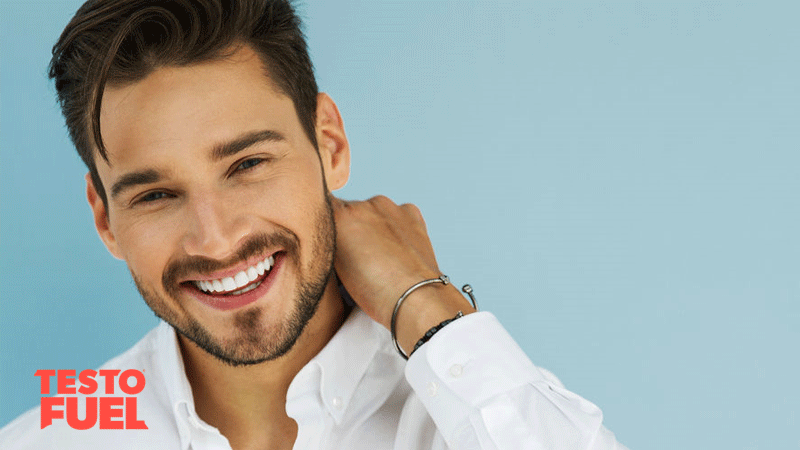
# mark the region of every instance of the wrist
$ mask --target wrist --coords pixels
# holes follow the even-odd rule
[[[466,315],[476,311],[467,299],[460,293],[456,287],[450,284],[433,283],[419,288],[410,293],[403,303],[397,314],[395,324],[395,338],[405,354],[409,355],[418,341],[430,330],[445,321],[454,318],[458,312]]]

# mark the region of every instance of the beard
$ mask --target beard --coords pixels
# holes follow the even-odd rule
[[[188,257],[169,262],[161,279],[165,296],[149,288],[131,271],[136,286],[147,304],[157,316],[169,324],[178,332],[221,361],[232,366],[252,365],[276,359],[287,353],[292,348],[315,313],[333,271],[336,234],[330,192],[326,189],[323,202],[315,214],[315,233],[312,243],[311,261],[308,268],[301,267],[298,236],[290,230],[282,228],[271,234],[254,235],[246,240],[230,259],[221,261],[200,257]],[[265,327],[263,323],[264,311],[258,306],[234,313],[232,319],[233,337],[226,339],[215,335],[187,311],[180,299],[186,296],[177,280],[193,273],[206,273],[223,269],[254,256],[263,255],[268,248],[281,247],[287,259],[293,256],[298,270],[299,280],[296,287],[291,312],[275,327]],[[170,308],[170,303],[178,306]]]

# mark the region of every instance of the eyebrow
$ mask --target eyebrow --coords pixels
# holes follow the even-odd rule
[[[234,140],[216,145],[209,154],[212,161],[216,162],[236,154],[256,144],[263,142],[279,142],[287,140],[281,133],[273,130],[263,130],[244,134]],[[154,169],[144,169],[144,170],[132,172],[122,175],[113,185],[111,189],[111,195],[115,200],[124,191],[136,186],[159,182],[163,177],[162,173]]]
[[[113,185],[111,189],[111,195],[114,200],[124,191],[138,185],[148,184],[157,182],[162,179],[161,173],[153,169],[145,169],[145,170],[128,173],[120,177]]]
[[[258,143],[265,142],[278,142],[287,140],[281,133],[273,130],[263,130],[245,134],[229,142],[223,143],[215,146],[211,153],[211,159],[216,162],[242,151]]]

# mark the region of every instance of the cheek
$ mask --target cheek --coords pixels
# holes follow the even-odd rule
[[[268,184],[262,192],[252,197],[253,204],[261,220],[268,222],[268,226],[274,224],[285,228],[295,233],[300,241],[301,247],[305,248],[306,255],[313,244],[317,233],[317,225],[320,209],[324,207],[324,186],[319,162],[314,153],[313,158],[307,158],[301,161],[293,161],[292,170],[286,170]]]
[[[173,223],[152,223],[138,219],[118,228],[115,233],[122,255],[129,267],[137,276],[148,283],[160,282],[163,270],[172,253],[176,241],[179,228]]]

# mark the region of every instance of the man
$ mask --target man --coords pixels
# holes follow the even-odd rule
[[[349,179],[350,150],[334,100],[318,91],[297,16],[288,2],[263,0],[162,2],[112,0],[87,2],[68,25],[54,49],[51,71],[71,136],[87,168],[87,195],[98,233],[112,255],[126,261],[143,299],[164,322],[126,353],[106,363],[102,370],[136,370],[147,379],[143,390],[136,394],[133,428],[75,430],[72,424],[91,416],[88,405],[75,416],[68,411],[45,424],[45,410],[33,409],[0,432],[1,448],[461,448],[623,448],[602,425],[602,415],[594,405],[565,390],[553,376],[533,366],[490,313],[480,312],[440,273],[419,209],[378,196],[365,202],[344,202],[331,195]],[[84,394],[76,404],[92,405]]]

